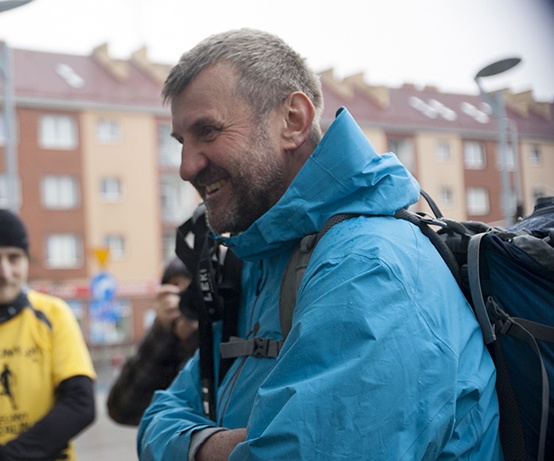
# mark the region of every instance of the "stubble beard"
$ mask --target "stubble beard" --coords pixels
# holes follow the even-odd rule
[[[242,232],[249,228],[255,221],[269,210],[281,198],[288,186],[283,164],[279,160],[279,154],[271,143],[266,132],[260,128],[251,141],[251,147],[238,156],[233,168],[234,174],[230,179],[232,187],[232,191],[226,207],[216,211],[214,206],[210,206],[210,199],[206,200],[206,217],[209,227],[219,233],[229,232],[234,233]]]

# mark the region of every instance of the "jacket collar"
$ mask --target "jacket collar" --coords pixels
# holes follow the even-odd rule
[[[11,303],[7,304],[0,304],[0,323],[4,323],[14,317],[22,311],[29,303],[27,296],[24,292],[21,292]]]
[[[318,231],[329,217],[338,213],[393,215],[398,210],[418,201],[419,185],[394,154],[378,155],[367,137],[346,109],[342,107],[321,141],[278,202],[243,233],[227,238],[221,238],[224,244],[230,247],[240,258],[254,260],[290,249],[304,236]]]

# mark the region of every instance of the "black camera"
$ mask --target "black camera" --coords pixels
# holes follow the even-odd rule
[[[234,253],[221,245],[214,234],[209,228],[207,222],[205,204],[200,204],[189,219],[177,229],[175,253],[192,273],[192,281],[188,288],[181,295],[179,306],[180,311],[189,319],[201,319],[208,322],[223,320],[224,305],[230,301],[237,302],[240,292],[240,286],[242,263]]]

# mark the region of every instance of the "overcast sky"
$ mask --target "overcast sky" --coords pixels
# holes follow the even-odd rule
[[[95,46],[107,42],[113,57],[124,58],[146,44],[151,61],[174,64],[181,54],[207,35],[237,27],[252,27],[271,31],[281,36],[304,56],[317,72],[333,67],[339,78],[363,71],[367,84],[399,86],[406,82],[418,85],[435,85],[441,90],[476,94],[478,90],[473,80],[477,71],[489,63],[508,57],[517,56],[523,59],[522,63],[501,77],[490,77],[482,83],[490,90],[508,87],[517,92],[532,89],[536,99],[554,102],[554,0],[229,0],[35,0],[22,7],[0,13],[0,40],[6,41],[11,47],[88,55]]]

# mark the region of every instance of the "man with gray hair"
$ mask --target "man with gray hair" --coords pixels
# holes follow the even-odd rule
[[[217,238],[243,260],[238,335],[245,342],[276,344],[283,339],[279,322],[279,288],[287,261],[302,237],[319,231],[330,217],[344,213],[358,216],[334,225],[316,246],[299,289],[290,331],[280,350],[240,354],[222,377],[215,358],[215,414],[212,419],[204,413],[198,356],[192,359],[167,390],[157,393],[143,417],[137,434],[140,460],[284,460],[503,459],[498,436],[498,412],[494,368],[473,313],[439,254],[413,224],[394,218],[394,213],[418,201],[419,185],[393,153],[378,155],[345,107],[341,109],[323,137],[319,125],[323,104],[320,82],[301,57],[278,37],[261,31],[240,29],[211,36],[183,55],[166,80],[163,96],[171,104],[173,135],[182,145],[181,178],[192,183],[204,199],[208,222]],[[214,324],[215,351],[220,350],[221,324]]]

